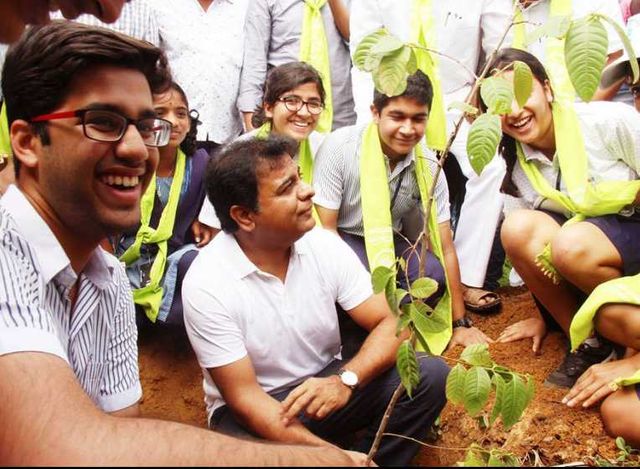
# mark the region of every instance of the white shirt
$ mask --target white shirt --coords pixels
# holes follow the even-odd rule
[[[353,235],[364,236],[360,178],[360,157],[363,133],[368,125],[349,126],[335,131],[326,137],[316,156],[313,181],[316,193],[313,199],[315,204],[333,210],[338,210],[337,228]],[[394,230],[401,232],[411,240],[416,239],[422,228],[422,203],[414,168],[414,150],[391,170],[387,158],[385,161],[389,183],[390,200],[396,195],[391,212]],[[442,171],[436,183],[434,198],[437,208],[437,222],[441,223],[450,220],[448,187]],[[438,164],[431,150],[427,149],[423,139],[420,144],[433,176]],[[407,226],[415,227],[418,232],[407,232]]]
[[[116,258],[97,248],[81,274],[75,307],[71,307],[69,293],[77,278],[63,249],[48,226],[21,192],[11,185],[0,201],[0,355],[24,352],[41,352],[55,355],[68,362],[85,392],[99,408],[107,412],[112,412],[134,405],[140,398],[142,393],[139,380],[137,348],[137,333],[131,289],[123,268]]]
[[[186,92],[190,108],[196,109],[203,124],[198,127],[197,139],[201,141],[209,140],[219,143],[225,143],[239,135],[242,129],[241,117],[236,104],[243,58],[244,44],[243,30],[248,0],[216,0],[204,11],[197,0],[153,0],[160,30],[161,45],[167,54],[174,79]]]
[[[601,13],[613,19],[624,29],[621,11],[618,0],[574,0],[572,6],[572,19],[578,19],[592,13]],[[550,4],[549,0],[541,0],[532,4],[523,11],[523,19],[528,22],[524,24],[527,34],[548,21]],[[618,35],[611,25],[607,22],[603,22],[607,30],[609,41],[608,54],[624,48]],[[545,38],[543,37],[527,46],[527,50],[534,55],[544,64],[545,54]]]
[[[589,103],[575,103],[575,109],[581,128],[588,161],[589,182],[596,183],[604,181],[629,181],[638,179],[640,174],[640,114],[632,107],[622,103],[597,101]],[[505,211],[521,208],[532,209],[539,194],[535,190],[529,181],[519,163],[515,164],[513,172],[513,180],[522,197],[515,199],[509,196]],[[529,161],[533,161],[549,184],[555,189],[559,171],[557,159],[550,160],[540,152],[523,143],[525,158]],[[561,178],[560,190],[566,194],[566,186]]]
[[[434,21],[437,40],[434,49],[453,58],[462,63],[464,67],[453,61],[438,55],[441,87],[444,94],[445,104],[455,101],[463,101],[470,90],[475,78],[467,69],[473,73],[477,71],[483,53],[488,54],[494,50],[510,22],[512,9],[510,0],[432,0]],[[379,28],[384,27],[404,42],[409,42],[411,35],[411,24],[413,0],[352,0],[350,20],[350,48],[352,56],[363,37]],[[353,67],[352,72],[353,91],[358,122],[369,121],[371,114],[369,108],[373,99],[373,82],[370,74]]]
[[[298,384],[321,370],[340,354],[341,343],[335,303],[339,303],[344,310],[351,310],[365,301],[373,294],[369,275],[353,251],[334,233],[316,227],[296,242],[293,247],[284,284],[276,277],[260,270],[247,258],[232,234],[220,233],[202,250],[189,269],[183,283],[183,297],[185,326],[203,372],[205,400],[209,417],[224,402],[207,369],[227,365],[248,356],[255,370],[258,383],[265,392],[275,391]]]

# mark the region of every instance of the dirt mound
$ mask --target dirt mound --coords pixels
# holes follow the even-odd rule
[[[489,348],[494,361],[516,371],[533,375],[536,381],[536,394],[520,422],[505,433],[500,422],[488,429],[483,429],[477,420],[468,416],[461,407],[447,405],[441,416],[440,435],[433,448],[423,448],[416,460],[417,464],[423,466],[450,466],[464,459],[465,449],[476,443],[488,448],[501,448],[523,459],[525,465],[545,465],[592,461],[596,456],[614,460],[618,452],[614,440],[606,435],[596,409],[586,410],[572,410],[560,403],[566,391],[542,386],[546,376],[558,366],[566,349],[565,339],[558,333],[550,333],[544,342],[541,355],[532,354],[530,341],[522,341],[509,344],[494,344]],[[185,336],[172,331],[155,329],[140,332],[140,368],[144,395],[141,407],[144,416],[178,421],[197,426],[206,427],[202,387],[202,376],[194,355]],[[473,315],[474,323],[491,337],[496,338],[507,325],[534,315],[535,305],[528,291],[523,288],[502,289],[503,309],[499,314],[490,316]],[[447,356],[456,357],[462,351],[458,348],[449,352]]]

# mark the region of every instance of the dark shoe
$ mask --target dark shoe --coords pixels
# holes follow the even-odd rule
[[[500,309],[501,303],[501,298],[497,293],[479,288],[463,286],[463,298],[466,309],[479,314],[487,314],[496,312]]]
[[[616,353],[612,343],[600,339],[601,344],[597,347],[593,347],[585,343],[581,344],[575,352],[568,352],[564,360],[558,368],[548,376],[544,383],[546,385],[567,388],[571,388],[582,374],[591,366],[595,364],[607,362],[616,359]]]

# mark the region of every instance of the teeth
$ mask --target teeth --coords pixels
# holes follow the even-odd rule
[[[512,124],[513,127],[520,128],[527,124],[530,121],[531,117],[531,116],[527,117],[526,117]]]
[[[137,176],[123,176],[105,175],[100,178],[102,182],[108,185],[113,186],[134,187],[138,185],[140,178]]]
[[[298,127],[308,127],[310,124],[306,122],[293,122],[294,125]]]

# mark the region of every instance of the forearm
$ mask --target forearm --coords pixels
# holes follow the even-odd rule
[[[248,392],[244,391],[236,393],[239,399],[235,399],[230,407],[234,410],[234,415],[249,429],[263,438],[273,441],[321,446],[330,444],[312,433],[296,419],[285,425],[282,419],[280,403],[261,389],[254,392]]]
[[[406,333],[396,338],[396,318],[393,316],[389,316],[379,323],[370,333],[358,352],[351,361],[344,365],[345,368],[356,373],[359,379],[359,385],[363,386],[392,366],[395,362],[397,349],[402,341],[407,337]]]
[[[455,320],[463,318],[465,314],[465,310],[459,266],[457,255],[454,250],[448,250],[444,252],[444,268],[447,275],[452,303],[452,320]]]
[[[350,37],[349,16],[349,11],[348,9],[341,0],[327,0],[332,13],[333,18],[337,28],[344,40],[348,42]]]

